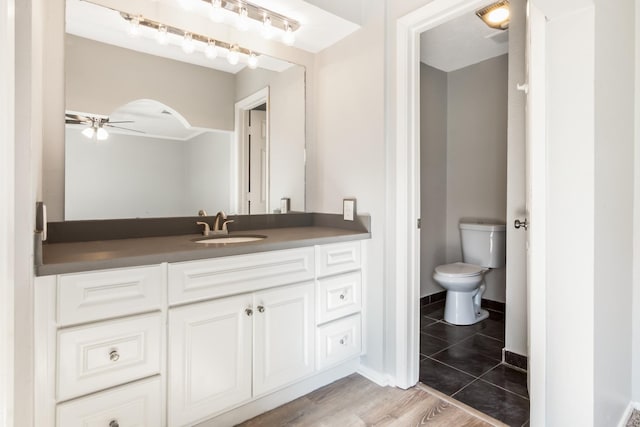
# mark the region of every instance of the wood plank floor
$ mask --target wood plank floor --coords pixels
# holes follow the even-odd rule
[[[240,424],[244,427],[263,426],[324,426],[328,427],[369,426],[419,426],[450,427],[462,426],[469,427],[503,426],[505,425],[488,417],[484,417],[476,411],[459,404],[435,391],[427,391],[426,387],[420,385],[407,390],[390,387],[380,387],[359,375],[354,374],[348,377],[335,382],[280,407]]]

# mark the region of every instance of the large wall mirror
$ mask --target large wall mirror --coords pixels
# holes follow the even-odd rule
[[[134,37],[128,34],[131,24],[118,10],[88,1],[66,0],[65,72],[65,165],[64,220],[192,216],[202,209],[213,215],[218,209],[233,214],[273,213],[279,210],[281,198],[289,198],[291,211],[305,211],[305,67],[258,54],[258,66],[252,69],[243,55],[237,64],[231,64],[224,49],[217,46],[214,59],[206,44],[195,42],[195,52],[186,53],[177,34],[168,33],[169,40],[158,40],[158,32],[145,27]],[[155,8],[169,7],[169,1],[155,0]]]

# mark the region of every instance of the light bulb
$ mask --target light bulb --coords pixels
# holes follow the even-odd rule
[[[488,22],[496,24],[501,23],[505,21],[509,18],[510,12],[507,7],[501,7],[496,9],[495,9],[488,13],[487,18]]]
[[[256,55],[252,52],[247,60],[248,66],[251,69],[256,69],[258,64],[258,59]]]
[[[224,18],[224,16],[222,10],[222,4],[221,0],[212,0],[210,14],[210,19],[214,22],[218,23],[223,22]]]
[[[192,34],[188,32],[185,32],[182,42],[181,46],[183,51],[188,54],[192,53],[195,51],[195,47]]]
[[[168,38],[167,27],[163,25],[160,25],[157,32],[156,37],[157,42],[162,45],[166,45],[168,42]]]
[[[81,132],[83,136],[88,137],[86,138],[92,139],[95,133],[95,130],[93,126],[85,128],[82,132]]]
[[[96,135],[96,139],[100,141],[106,140],[108,138],[109,134],[103,127],[99,127],[97,130]]]
[[[265,14],[263,22],[263,29],[262,34],[265,39],[270,39],[273,35],[273,28],[271,18]]]
[[[284,25],[286,29],[282,39],[284,44],[291,46],[295,43],[295,36],[292,28],[288,23]]]
[[[137,17],[133,17],[129,20],[129,24],[128,31],[129,35],[133,37],[137,37],[140,33],[140,17],[136,16]]]
[[[236,46],[232,46],[229,51],[227,55],[227,60],[229,64],[234,65],[238,64],[239,60],[239,55],[238,50]]]
[[[248,11],[246,7],[241,7],[238,13],[237,24],[237,29],[241,31],[245,31],[248,30],[249,24]]]
[[[210,59],[215,59],[217,56],[217,49],[215,43],[215,41],[211,40],[209,40],[206,47],[205,48],[205,56]]]

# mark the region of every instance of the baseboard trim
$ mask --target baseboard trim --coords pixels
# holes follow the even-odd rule
[[[507,364],[526,371],[528,370],[528,361],[527,357],[507,350],[503,349],[503,362]]]
[[[630,402],[627,407],[622,416],[618,424],[617,423],[617,427],[626,427],[630,417],[634,410],[639,410],[640,412],[640,402]]]
[[[356,371],[357,373],[378,385],[384,387],[393,385],[393,382],[387,374],[383,374],[364,365],[360,364]]]
[[[444,300],[446,295],[446,291],[441,291],[430,295],[424,296],[420,298],[420,305],[422,306]]]

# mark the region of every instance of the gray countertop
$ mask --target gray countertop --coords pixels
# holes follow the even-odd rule
[[[36,263],[36,275],[40,276],[134,266],[157,264],[164,262],[178,262],[293,248],[365,239],[370,238],[370,233],[366,231],[315,225],[311,226],[264,229],[255,229],[243,231],[230,232],[228,236],[241,235],[264,235],[265,239],[248,243],[210,244],[195,243],[195,240],[203,239],[203,235],[195,234],[75,242],[48,243],[42,244],[42,263]]]

